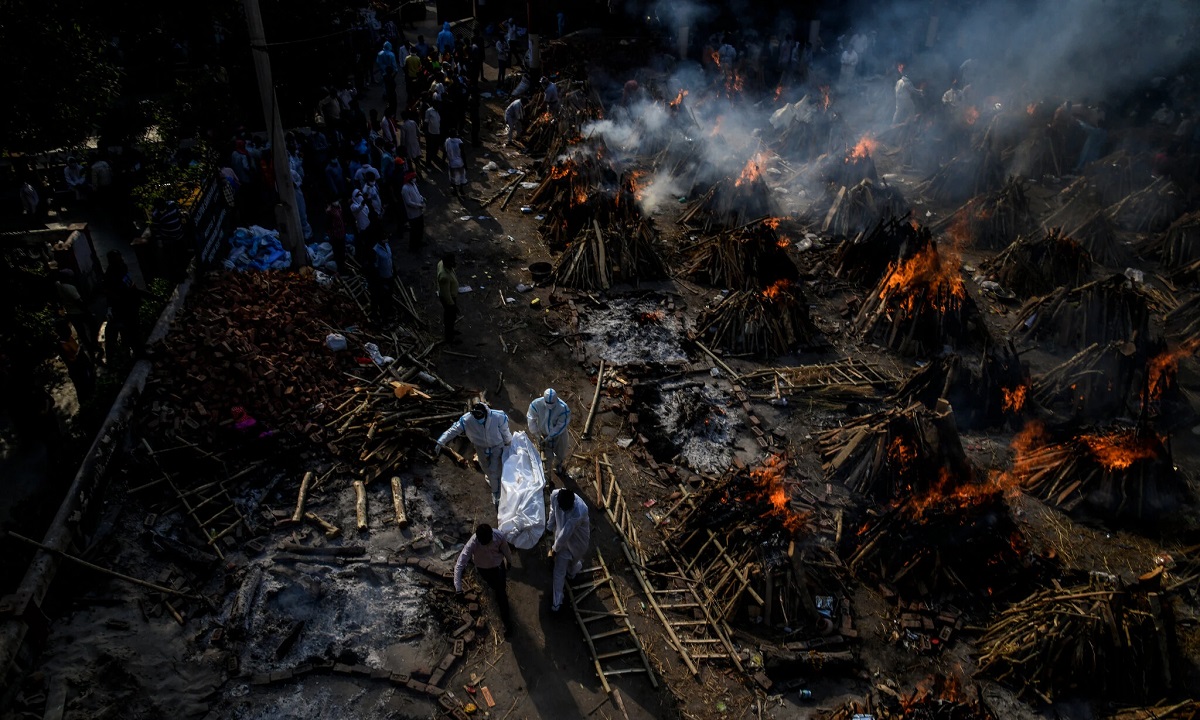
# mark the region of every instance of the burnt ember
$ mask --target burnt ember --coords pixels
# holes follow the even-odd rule
[[[1093,429],[1057,439],[1057,434],[1039,422],[1032,422],[1013,439],[1014,460],[1005,480],[1067,512],[1078,510],[1113,520],[1149,520],[1173,511],[1185,494],[1184,483],[1162,438],[1148,426],[1130,427],[1118,426]]]
[[[978,344],[986,338],[987,332],[974,299],[969,296],[961,276],[961,263],[956,255],[949,253],[944,255],[934,243],[908,259],[895,263],[868,295],[853,322],[854,330],[868,339],[893,349],[903,355],[929,355],[940,353],[945,346],[956,348]]]
[[[703,383],[694,381],[672,382],[644,382],[634,386],[633,401],[639,416],[638,430],[646,439],[646,447],[659,462],[667,463],[680,455],[695,471],[720,474],[729,464],[733,454],[732,446],[736,432],[742,421],[740,412],[735,409],[730,399]]]
[[[981,267],[990,279],[1023,298],[1049,293],[1060,287],[1077,287],[1088,279],[1094,266],[1091,256],[1081,244],[1066,236],[1059,229],[1053,229],[1040,236],[1021,236],[1000,253],[984,262]]]

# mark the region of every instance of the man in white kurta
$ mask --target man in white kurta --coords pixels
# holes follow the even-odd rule
[[[561,609],[565,581],[575,576],[583,567],[582,558],[588,551],[590,542],[590,519],[586,503],[569,488],[561,488],[554,491],[551,495],[546,527],[553,537],[552,551],[554,559],[551,612],[557,612]]]

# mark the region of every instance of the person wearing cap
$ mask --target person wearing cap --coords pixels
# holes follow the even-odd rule
[[[560,488],[552,492],[550,498],[550,508],[547,514],[546,531],[552,534],[553,540],[550,552],[553,559],[552,597],[550,611],[556,614],[562,607],[564,582],[582,570],[582,558],[588,550],[590,542],[590,518],[586,503],[569,488]]]
[[[499,504],[504,451],[510,445],[512,438],[508,417],[503,411],[490,409],[483,403],[476,403],[470,412],[464,414],[447,429],[437,440],[438,454],[447,443],[460,435],[465,435],[475,448],[481,466],[490,484],[495,506]]]
[[[512,632],[510,607],[506,586],[506,571],[512,564],[512,555],[509,543],[499,529],[493,529],[488,523],[480,523],[461,551],[454,568],[454,585],[457,599],[463,599],[463,575],[469,562],[473,564],[480,578],[492,589],[503,625],[505,638],[510,637]]]
[[[410,171],[405,174],[403,186],[401,190],[401,196],[405,206],[409,230],[409,249],[414,251],[420,248],[424,243],[424,213],[426,205],[426,200],[420,192],[416,184],[417,176],[415,172]]]
[[[553,388],[547,388],[541,396],[536,398],[530,403],[527,413],[527,431],[530,437],[540,440],[540,444],[546,460],[560,476],[565,476],[564,464],[569,457],[567,453],[568,436],[567,429],[569,425],[571,413],[567,404],[561,399]]]

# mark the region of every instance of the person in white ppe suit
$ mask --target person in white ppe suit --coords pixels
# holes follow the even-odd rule
[[[586,503],[569,488],[561,488],[552,492],[550,499],[550,508],[547,514],[546,530],[552,534],[553,540],[551,551],[554,559],[551,610],[556,613],[561,609],[565,581],[575,576],[583,567],[582,559],[589,549],[590,537],[590,518]]]
[[[553,388],[547,388],[542,395],[531,402],[527,412],[527,431],[530,437],[539,441],[546,461],[560,476],[564,476],[564,465],[568,458],[568,435],[567,431],[570,420],[571,412],[568,406],[557,394]]]
[[[437,440],[438,452],[449,442],[460,435],[465,435],[474,447],[485,475],[490,484],[495,506],[499,504],[504,451],[510,445],[512,438],[508,416],[503,411],[490,409],[484,403],[477,403],[470,412],[464,414],[447,429]]]

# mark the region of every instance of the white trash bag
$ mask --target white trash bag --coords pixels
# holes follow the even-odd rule
[[[518,549],[527,550],[535,546],[545,531],[544,474],[541,456],[536,446],[522,430],[513,434],[513,440],[505,454],[501,482],[501,494],[498,509],[498,527],[508,542]]]

